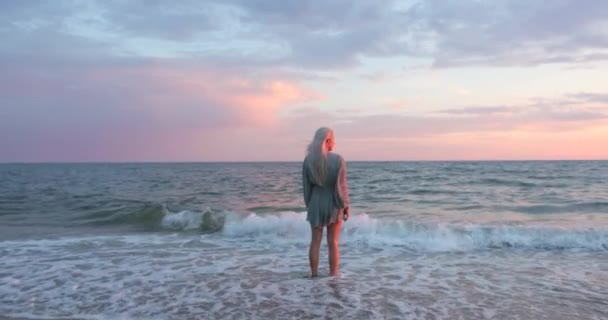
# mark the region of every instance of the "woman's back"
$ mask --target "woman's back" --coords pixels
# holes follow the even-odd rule
[[[327,175],[326,180],[323,184],[328,187],[335,187],[336,182],[339,169],[342,158],[339,154],[331,152],[327,154]],[[308,176],[313,184],[319,186],[318,182],[314,181],[313,167],[314,165],[312,160],[307,156],[304,161],[304,165],[307,171]]]
[[[328,153],[327,158],[327,175],[323,181],[316,181],[313,171],[314,165],[312,160],[308,157],[304,160],[303,168],[304,194],[307,211],[307,219],[313,226],[321,226],[331,224],[343,218],[342,210],[345,206],[346,198],[348,194],[347,186],[340,183],[340,179],[346,168],[344,160],[341,156],[335,153]]]

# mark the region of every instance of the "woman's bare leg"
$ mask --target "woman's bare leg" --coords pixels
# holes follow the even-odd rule
[[[329,255],[330,273],[333,276],[338,275],[339,263],[339,255],[340,257],[339,248],[339,238],[342,220],[338,220],[337,222],[328,226],[327,239]]]
[[[318,276],[319,255],[321,243],[323,235],[323,227],[315,227],[311,226],[311,231],[312,235],[311,240],[309,251],[309,260],[311,272],[311,276],[314,277]]]

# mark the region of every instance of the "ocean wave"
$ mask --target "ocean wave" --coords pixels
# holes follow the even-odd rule
[[[419,188],[408,191],[407,193],[413,195],[451,195],[461,193],[464,193],[458,190],[446,190],[427,188]]]
[[[199,230],[203,232],[216,232],[221,230],[224,226],[227,213],[218,210],[214,210],[207,208],[200,212],[186,210],[174,213],[166,211],[164,216],[162,219],[160,224],[162,228],[166,229],[186,231],[189,230]]]
[[[504,208],[512,211],[530,214],[547,214],[570,213],[608,213],[608,202],[594,201],[596,202],[581,202],[572,204],[562,205],[535,205],[525,206],[503,207]]]
[[[535,183],[522,181],[520,180],[514,180],[494,178],[486,178],[478,180],[474,183],[485,185],[494,186],[501,186],[522,187],[535,187],[538,185]]]
[[[552,250],[563,249],[608,250],[608,228],[594,228],[590,225],[584,228],[575,226],[565,227],[545,226],[538,224],[517,224],[505,222],[484,223],[434,222],[427,222],[390,218],[376,218],[364,213],[353,216],[343,224],[342,235],[343,240],[375,246],[395,246],[413,250],[430,251],[465,251],[498,248],[522,248]],[[249,213],[238,213],[212,209],[171,211],[166,206],[155,204],[146,204],[140,209],[126,213],[116,213],[95,220],[93,224],[100,225],[116,224],[121,225],[133,225],[146,230],[158,231],[199,232],[236,240],[245,238],[254,242],[265,242],[271,244],[281,242],[299,242],[309,237],[310,227],[305,218],[305,214],[292,211],[276,212],[263,214]],[[588,209],[607,208],[608,203],[599,202],[579,204],[578,210]],[[543,208],[537,210],[555,212],[555,208]]]
[[[516,225],[496,225],[437,223],[427,223],[397,220],[375,219],[366,214],[358,214],[343,224],[342,237],[343,241],[361,243],[365,245],[394,246],[423,251],[465,251],[500,248],[512,248],[554,250],[572,249],[595,250],[608,250],[608,229],[577,229]],[[247,238],[271,243],[275,242],[308,239],[310,227],[301,213],[284,213],[280,215],[262,216],[251,214],[245,218],[227,220],[221,231],[222,236],[234,238]]]
[[[224,223],[225,217],[228,213],[210,208],[206,208],[201,211],[192,210],[172,211],[168,209],[166,205],[154,203],[140,203],[135,206],[116,206],[112,208],[108,208],[91,213],[86,216],[81,220],[84,225],[105,227],[114,225],[119,226],[131,226],[135,228],[150,231],[168,230],[175,231],[186,231],[199,230],[203,232],[215,232],[222,229]]]
[[[486,224],[478,223],[427,222],[400,220],[392,218],[376,218],[364,213],[354,215],[342,225],[341,236],[341,243],[349,247],[374,248],[378,250],[402,250],[416,252],[466,252],[492,250],[524,250],[547,251],[564,250],[587,251],[608,251],[608,228],[569,224],[565,227],[547,226],[539,224],[499,222]],[[289,212],[261,215],[251,213],[247,215],[208,209],[200,211],[165,212],[156,229],[170,231],[176,235],[182,232],[200,232],[203,241],[226,243],[237,242],[239,246],[264,247],[307,246],[310,236],[310,227],[305,218],[305,213]],[[124,239],[138,239],[140,235],[134,234]]]
[[[129,225],[137,226],[141,228],[154,229],[158,228],[162,220],[167,213],[166,207],[160,204],[150,203],[122,204],[116,204],[116,205],[96,210],[79,219],[82,224],[92,226]]]

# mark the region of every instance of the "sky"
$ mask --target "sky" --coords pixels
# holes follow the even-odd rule
[[[323,126],[334,128],[337,152],[349,160],[483,160],[608,159],[608,0],[406,0],[402,1],[198,0],[165,1],[147,0],[56,0],[52,1],[0,0],[0,162],[266,161],[301,161],[316,129]]]

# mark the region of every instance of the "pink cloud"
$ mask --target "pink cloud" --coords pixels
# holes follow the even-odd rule
[[[234,120],[239,123],[248,122],[266,124],[265,119],[272,118],[279,109],[294,103],[319,99],[319,95],[288,79],[281,79],[270,76],[260,78],[212,68],[162,67],[135,66],[123,68],[118,67],[102,68],[91,67],[77,72],[63,72],[55,70],[19,70],[11,74],[0,75],[0,92],[3,96],[30,102],[23,107],[42,108],[50,105],[54,102],[61,101],[63,105],[56,108],[66,108],[65,101],[79,108],[89,108],[101,102],[111,101],[120,103],[107,104],[106,108],[126,109],[165,116],[174,113],[180,113],[180,109],[184,109],[188,112],[199,110],[202,116],[207,111],[214,114],[226,116],[224,120]]]
[[[0,121],[0,146],[4,146],[13,159],[63,161],[69,159],[84,161],[118,159],[175,159],[176,155],[201,157],[199,153],[187,149],[198,147],[201,140],[214,140],[228,129],[239,133],[241,128],[261,128],[277,124],[277,116],[281,109],[306,101],[320,99],[319,95],[291,80],[266,75],[262,77],[210,68],[171,66],[90,67],[70,72],[50,69],[44,70],[25,69],[13,71],[12,75],[18,74],[21,80],[17,86],[2,86],[1,95],[8,102],[3,109]],[[0,84],[12,83],[11,73],[0,75]]]
[[[499,159],[608,159],[608,150],[602,146],[608,138],[608,110],[605,103],[591,103],[584,101],[571,102],[560,99],[552,99],[552,103],[545,105],[532,104],[511,106],[479,107],[475,106],[461,109],[449,109],[439,113],[421,114],[414,116],[382,113],[375,115],[362,115],[355,113],[330,113],[315,109],[301,109],[288,118],[302,137],[309,138],[316,126],[329,125],[335,129],[338,149],[351,159],[370,160],[453,160],[480,159],[486,160]]]
[[[241,114],[245,115],[248,120],[257,125],[268,125],[275,124],[277,119],[277,111],[282,107],[291,103],[306,101],[311,101],[317,99],[318,95],[312,92],[304,90],[292,83],[278,80],[268,83],[264,83],[251,93],[244,93],[233,95],[228,92],[224,92],[222,96],[218,97],[218,100],[228,105],[237,106],[242,108]]]
[[[198,109],[204,111],[209,111],[224,120],[221,124],[226,125],[262,126],[274,123],[279,110],[292,104],[320,99],[320,95],[310,90],[304,88],[295,82],[270,76],[259,78],[211,69],[186,70],[182,69],[152,69],[150,70],[141,70],[134,76],[145,79],[145,86],[151,89],[148,94],[143,94],[139,97],[147,108],[151,108],[161,116],[169,116],[185,106],[190,109]],[[205,116],[203,111],[200,116]]]
[[[324,97],[281,74],[254,74],[234,69],[220,69],[206,66],[159,64],[119,66],[88,66],[77,69],[41,68],[6,69],[0,76],[0,92],[5,103],[0,111],[0,147],[4,152],[0,161],[101,161],[258,160],[298,160],[303,156],[305,148],[318,126],[332,126],[336,132],[338,150],[350,159],[375,160],[577,158],[608,158],[601,143],[608,139],[606,104],[601,95],[586,95],[564,100],[556,99],[513,106],[450,108],[439,113],[410,115],[385,107],[377,115],[338,108],[333,111],[314,105]]]

